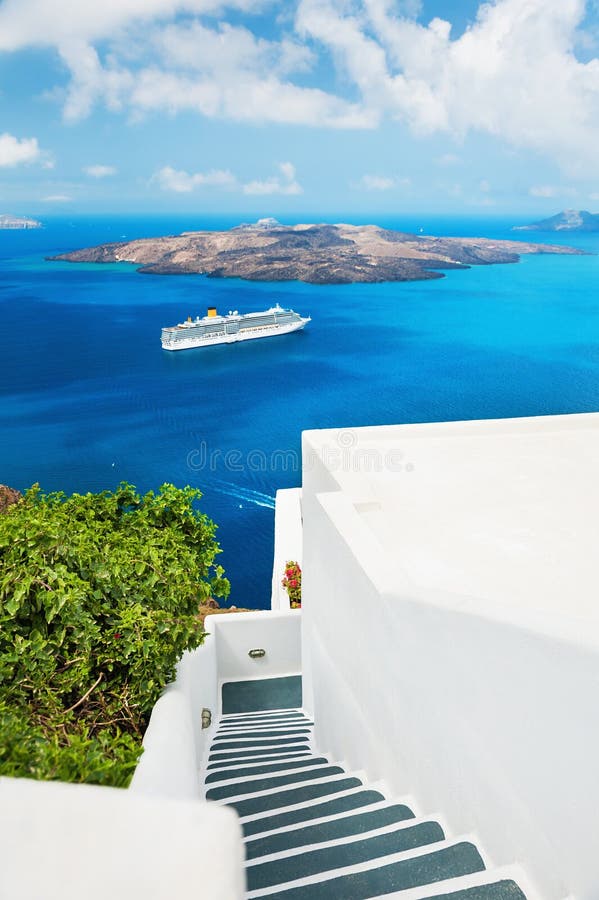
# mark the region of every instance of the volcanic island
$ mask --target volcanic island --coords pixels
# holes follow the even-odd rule
[[[48,259],[92,263],[134,263],[141,273],[166,275],[175,274],[202,274],[210,277],[237,278],[253,281],[299,281],[316,284],[395,282],[441,278],[443,269],[464,269],[476,265],[518,262],[522,254],[558,254],[578,255],[584,252],[574,248],[516,241],[479,238],[435,237],[390,230],[374,225],[326,224],[283,225],[273,219],[263,219],[254,224],[244,224],[225,231],[191,231],[177,235],[110,243],[57,255]]]

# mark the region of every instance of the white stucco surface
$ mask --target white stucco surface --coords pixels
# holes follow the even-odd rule
[[[301,488],[280,490],[276,492],[275,519],[274,554],[271,599],[271,609],[276,610],[290,610],[290,605],[289,597],[281,582],[284,575],[286,561],[295,561],[302,565],[302,533]]]
[[[224,682],[277,677],[301,674],[301,610],[240,613],[229,615],[210,615],[205,626],[214,634],[219,690]],[[262,649],[266,652],[263,658],[253,659],[248,655],[252,649]],[[218,710],[220,714],[220,697]]]
[[[155,705],[143,740],[144,750],[133,776],[130,786],[132,792],[178,799],[200,799],[200,789],[193,722],[194,710],[186,693],[176,685],[169,685]]]
[[[511,606],[516,617],[525,611],[569,616],[599,621],[599,608],[593,587],[599,570],[595,549],[599,544],[599,478],[594,477],[599,451],[599,419],[594,414],[523,419],[399,426],[308,433],[309,448],[322,456],[335,451],[338,435],[352,434],[355,444],[328,470],[384,550],[393,583],[401,579],[406,588],[433,591],[458,597],[472,596],[509,616]],[[385,461],[399,459],[400,471],[394,471]]]
[[[213,732],[202,728],[202,710],[208,710],[215,726],[221,709],[221,690],[223,682],[301,674],[301,610],[289,610],[208,615],[205,621],[206,637],[203,644],[195,650],[184,654],[178,666],[176,681],[168,686],[154,707],[144,739],[144,752],[133,776],[129,791],[136,793],[175,799],[198,799],[200,795],[199,771]],[[261,648],[266,652],[263,658],[252,659],[248,651]]]
[[[323,751],[385,781],[396,795],[414,795],[420,814],[441,814],[453,835],[475,834],[493,865],[523,864],[541,896],[554,900],[570,895],[592,900],[598,895],[599,867],[595,850],[599,826],[599,706],[599,626],[596,605],[599,534],[596,451],[599,447],[599,414],[547,418],[315,432],[304,434],[304,558],[302,623],[304,694],[315,719],[315,741]]]
[[[244,895],[243,848],[238,820],[231,810],[206,803],[173,801],[134,795],[130,791],[90,786],[0,778],[0,897],[6,900],[159,900],[174,898],[181,900],[241,900]]]

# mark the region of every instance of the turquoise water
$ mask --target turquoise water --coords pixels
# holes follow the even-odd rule
[[[202,488],[204,509],[218,522],[223,562],[232,581],[231,603],[260,608],[269,603],[275,489],[299,484],[300,432],[310,428],[593,411],[599,410],[599,256],[525,256],[518,265],[488,266],[450,273],[442,280],[404,284],[319,286],[221,281],[195,276],[144,276],[128,265],[75,265],[45,262],[44,255],[119,238],[172,233],[192,227],[229,227],[233,220],[133,219],[52,220],[41,232],[0,232],[0,311],[3,339],[0,360],[0,481],[21,489],[38,480],[44,489],[99,490],[128,479],[144,491],[167,480]],[[305,332],[275,339],[173,354],[160,350],[160,327],[200,313],[209,305],[249,312],[278,302],[314,319]],[[379,223],[405,229],[423,227],[430,233],[516,238],[506,223],[496,220],[411,220]],[[599,234],[558,239],[599,254]],[[524,235],[520,238],[556,242],[556,235]]]

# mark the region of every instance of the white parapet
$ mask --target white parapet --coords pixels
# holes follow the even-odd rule
[[[317,744],[327,753],[386,781],[395,793],[415,795],[422,814],[442,812],[452,833],[477,833],[493,864],[523,863],[543,897],[554,900],[570,895],[595,900],[598,886],[599,782],[599,612],[596,565],[599,542],[599,415],[588,415],[324,431],[304,433],[304,553],[302,631],[305,705],[314,713]]]
[[[4,900],[163,900],[198,900],[240,900],[244,897],[243,847],[238,819],[231,810],[213,804],[171,801],[140,796],[119,789],[5,778],[0,778],[0,897]]]
[[[271,606],[273,610],[286,610],[290,609],[289,597],[281,582],[285,571],[285,565],[287,561],[295,561],[301,565],[303,556],[302,547],[302,530],[301,489],[285,489],[276,491],[275,520],[274,555],[272,583]]]

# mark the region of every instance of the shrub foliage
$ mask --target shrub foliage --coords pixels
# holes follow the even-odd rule
[[[0,517],[0,774],[126,786],[141,752],[141,739],[150,712],[165,684],[174,677],[176,663],[184,650],[197,647],[205,637],[197,607],[209,597],[225,597],[230,586],[216,562],[215,524],[193,507],[201,492],[166,484],[157,492],[140,497],[131,485],[122,484],[113,492],[67,496],[62,493],[43,494],[36,485]]]

